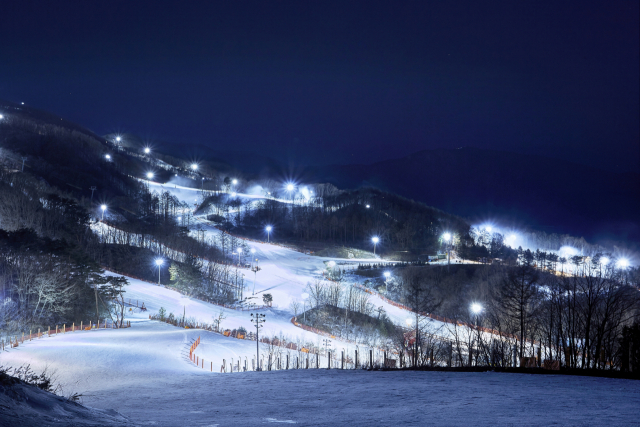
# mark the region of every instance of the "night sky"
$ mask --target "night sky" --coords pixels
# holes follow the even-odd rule
[[[242,2],[82,1],[4,1],[0,8],[0,97],[56,113],[100,133],[131,132],[153,141],[200,143],[222,150],[247,150],[280,159],[310,164],[361,163],[399,157],[422,149],[468,146],[546,155],[613,170],[640,172],[639,123],[639,1],[525,2],[516,1],[464,2],[367,2]]]

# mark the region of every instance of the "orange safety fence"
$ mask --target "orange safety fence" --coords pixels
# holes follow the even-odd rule
[[[17,347],[27,341],[31,341],[34,339],[41,339],[45,337],[52,337],[60,334],[64,334],[79,331],[87,331],[99,329],[118,329],[131,327],[130,321],[128,321],[123,325],[116,327],[114,323],[105,321],[101,323],[99,320],[97,324],[89,320],[88,327],[82,320],[78,326],[74,322],[70,327],[65,324],[61,326],[56,324],[55,328],[49,327],[45,331],[38,328],[38,332],[35,333],[31,330],[28,335],[23,332],[21,336],[15,335],[12,337],[10,336],[5,339],[0,340],[1,349],[2,351]]]

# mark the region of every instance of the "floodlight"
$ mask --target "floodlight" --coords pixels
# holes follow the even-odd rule
[[[233,185],[235,185],[239,182],[238,181],[237,179],[233,179],[232,182]]]
[[[617,261],[616,266],[623,269],[629,266],[630,263],[629,263],[628,259],[624,258],[621,258]]]
[[[103,211],[107,209],[107,206],[103,204],[102,206],[101,204],[101,208]]]
[[[151,172],[148,172],[146,175],[148,179],[152,179],[154,176],[155,175]]]
[[[191,165],[191,169],[193,170],[197,170],[198,169],[198,165],[195,163]]]
[[[145,147],[144,149],[144,153],[147,154],[151,153],[150,152],[150,148],[149,147]]]
[[[287,188],[288,191],[293,191],[294,189],[294,185],[292,184],[288,184],[286,188]]]
[[[163,259],[156,259],[155,262],[156,265],[159,266],[163,265],[164,262]]]
[[[603,265],[607,265],[610,261],[611,260],[607,257],[605,256],[600,259],[600,264]]]
[[[477,303],[472,303],[470,309],[471,307],[471,311],[475,314],[479,314],[483,309],[482,305],[481,305]]]
[[[267,232],[269,232],[273,229],[272,228],[271,226],[267,226],[266,229]]]
[[[334,261],[330,261],[329,260],[328,265],[330,268],[334,267],[336,263]]]
[[[390,272],[385,272],[383,273],[385,278],[389,278],[391,274]]]
[[[450,233],[446,233],[443,235],[443,239],[448,242],[451,238],[451,234]]]
[[[121,137],[119,136],[117,136],[116,139],[116,141],[120,142],[121,141]]]
[[[376,244],[379,242],[379,238],[377,237],[373,237],[372,240],[373,243]]]
[[[106,157],[105,158],[108,160],[112,159],[110,158],[112,157],[108,154],[104,156]]]

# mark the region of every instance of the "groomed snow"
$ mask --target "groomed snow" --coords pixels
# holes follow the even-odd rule
[[[28,343],[2,355],[0,363],[14,365],[29,363],[36,369],[47,367],[55,370],[66,391],[84,392],[84,405],[103,410],[114,410],[140,425],[174,426],[195,425],[243,426],[252,424],[293,423],[304,425],[448,425],[452,426],[533,425],[637,425],[637,410],[640,406],[640,381],[599,378],[492,373],[404,372],[317,370],[300,370],[217,374],[195,367],[188,359],[188,345],[198,336],[209,345],[226,354],[255,344],[248,341],[234,340],[201,331],[180,329],[159,322],[135,321],[130,329],[70,333]]]

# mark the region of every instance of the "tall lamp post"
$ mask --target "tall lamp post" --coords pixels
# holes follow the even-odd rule
[[[259,356],[259,329],[264,326],[262,325],[266,320],[266,315],[258,313],[251,313],[251,318],[252,316],[251,322],[255,324],[256,330],[256,348],[257,352],[256,365],[256,370],[261,371],[259,364],[260,357]]]
[[[375,258],[376,250],[376,246],[379,241],[379,238],[377,236],[372,238],[372,241],[374,245],[374,256]]]
[[[164,262],[163,259],[159,258],[155,260],[155,264],[157,265],[158,269],[158,285],[160,285],[160,281],[161,267],[162,266]]]
[[[271,226],[267,226],[266,229],[268,236],[268,244],[270,241],[270,232],[272,231],[272,227]]]
[[[102,220],[104,220],[104,213],[107,208],[108,207],[104,204],[101,205],[102,215]]]
[[[475,316],[475,325],[477,332],[478,337],[477,338],[477,346],[478,348],[476,358],[476,366],[478,365],[478,361],[480,342],[480,332],[478,326],[478,318],[483,309],[482,305],[478,303],[472,303],[470,308],[472,312]]]
[[[451,247],[450,243],[451,239],[451,234],[447,232],[448,233],[444,233],[443,238],[443,239],[446,243],[447,247],[448,263],[449,266],[450,264],[450,257]]]

